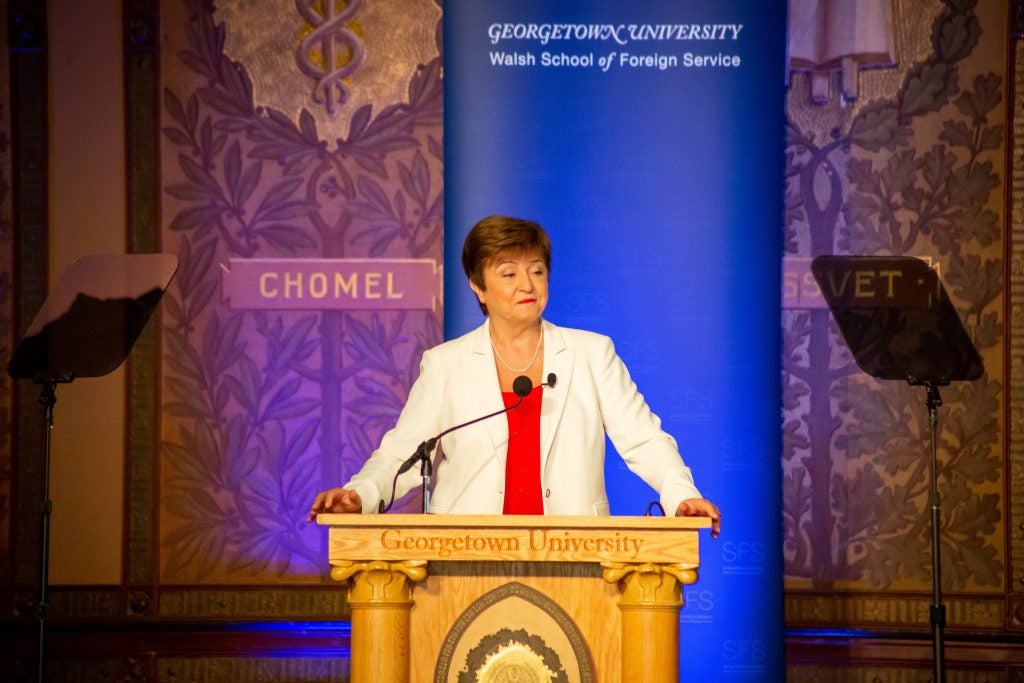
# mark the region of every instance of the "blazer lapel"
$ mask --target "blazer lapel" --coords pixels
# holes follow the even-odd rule
[[[549,374],[554,373],[556,377],[555,388],[543,387],[540,433],[541,439],[541,471],[544,471],[553,441],[565,408],[570,387],[575,354],[573,349],[567,346],[559,328],[547,321],[543,321],[545,338],[544,345],[544,364],[543,369],[545,381]]]
[[[498,410],[503,406],[493,350],[490,340],[489,321],[486,321],[474,331],[471,346],[472,351],[471,366],[466,369],[476,389],[477,412],[481,415]],[[506,455],[505,449],[498,449],[499,445],[508,441],[508,431],[507,420],[493,418],[483,421],[491,440],[493,450],[497,453],[503,468]]]

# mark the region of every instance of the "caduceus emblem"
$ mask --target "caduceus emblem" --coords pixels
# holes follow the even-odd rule
[[[330,116],[335,116],[349,97],[349,89],[343,80],[358,69],[365,57],[365,48],[359,37],[346,25],[360,7],[362,0],[295,0],[296,9],[313,28],[312,32],[302,41],[296,55],[298,66],[303,73],[316,81],[313,91],[313,101],[324,106]],[[339,12],[339,4],[344,6]]]

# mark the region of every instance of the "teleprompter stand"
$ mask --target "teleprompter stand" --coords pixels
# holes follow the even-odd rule
[[[902,380],[925,389],[930,435],[930,491],[932,584],[933,600],[930,611],[933,645],[933,671],[935,683],[945,683],[943,634],[945,625],[945,609],[942,603],[940,525],[941,500],[938,488],[937,463],[938,426],[937,409],[942,403],[938,388],[953,381],[978,379],[984,371],[981,359],[935,272],[926,262],[912,257],[820,256],[813,259],[811,269],[855,361],[864,372],[878,379]]]
[[[108,374],[122,364],[151,315],[177,268],[177,258],[164,254],[86,256],[70,265],[53,291],[47,298],[8,363],[8,373],[15,379],[30,379],[42,387],[40,399],[44,412],[43,497],[40,509],[41,523],[40,575],[39,598],[35,608],[38,629],[37,682],[46,681],[46,627],[49,616],[48,589],[50,520],[52,509],[50,494],[50,468],[54,410],[57,386],[81,377],[98,377]]]

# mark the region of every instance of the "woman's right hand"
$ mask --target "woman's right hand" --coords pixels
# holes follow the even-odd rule
[[[361,499],[356,491],[342,488],[333,488],[318,494],[311,505],[307,521],[311,522],[315,520],[317,515],[321,513],[360,513],[362,509]]]

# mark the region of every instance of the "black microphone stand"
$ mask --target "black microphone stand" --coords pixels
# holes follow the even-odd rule
[[[422,510],[423,514],[428,514],[430,507],[430,486],[432,478],[432,459],[436,444],[440,436],[425,441],[418,446],[415,456],[421,462],[422,492]]]
[[[437,442],[445,435],[451,432],[478,422],[515,409],[521,404],[525,397],[532,390],[532,386],[523,393],[516,392],[520,399],[512,406],[502,409],[448,429],[433,437],[422,442],[411,457],[404,462],[395,475],[395,483],[399,476],[412,467],[416,462],[420,462],[422,482],[422,512],[425,514],[429,513],[430,496],[430,485],[432,478],[432,458]],[[381,499],[378,508],[379,513],[387,512],[390,508],[394,501],[394,485],[391,500],[386,507]]]
[[[50,497],[50,470],[52,447],[53,417],[56,400],[56,388],[58,383],[70,383],[74,375],[69,374],[60,378],[36,377],[33,382],[43,385],[39,401],[44,411],[44,452],[43,475],[43,496],[40,508],[41,527],[40,534],[40,574],[39,597],[35,607],[35,613],[38,624],[37,681],[41,683],[46,680],[45,673],[46,634],[49,615],[48,590],[50,524],[52,509],[52,501]]]
[[[940,525],[941,497],[938,487],[938,463],[937,454],[938,426],[937,408],[943,404],[938,389],[939,384],[949,384],[930,381],[920,381],[913,378],[908,380],[911,385],[924,387],[926,391],[926,401],[930,434],[930,487],[929,500],[931,529],[932,594],[933,598],[929,611],[932,630],[933,656],[933,683],[945,683],[944,660],[944,642],[945,608],[942,602]]]
[[[426,440],[419,445],[413,455],[408,458],[397,471],[394,478],[391,499],[387,506],[382,499],[378,505],[378,513],[386,513],[394,502],[395,489],[398,477],[409,469],[417,462],[421,462],[422,489],[423,503],[422,510],[424,514],[429,513],[430,490],[429,488],[432,477],[432,456],[438,441],[444,436],[459,429],[516,409],[531,392],[533,388],[532,382],[529,377],[524,375],[516,378],[513,384],[513,391],[518,397],[518,401],[513,405],[446,429],[436,436]],[[547,383],[540,385],[554,387],[557,378],[554,373],[549,373]]]

